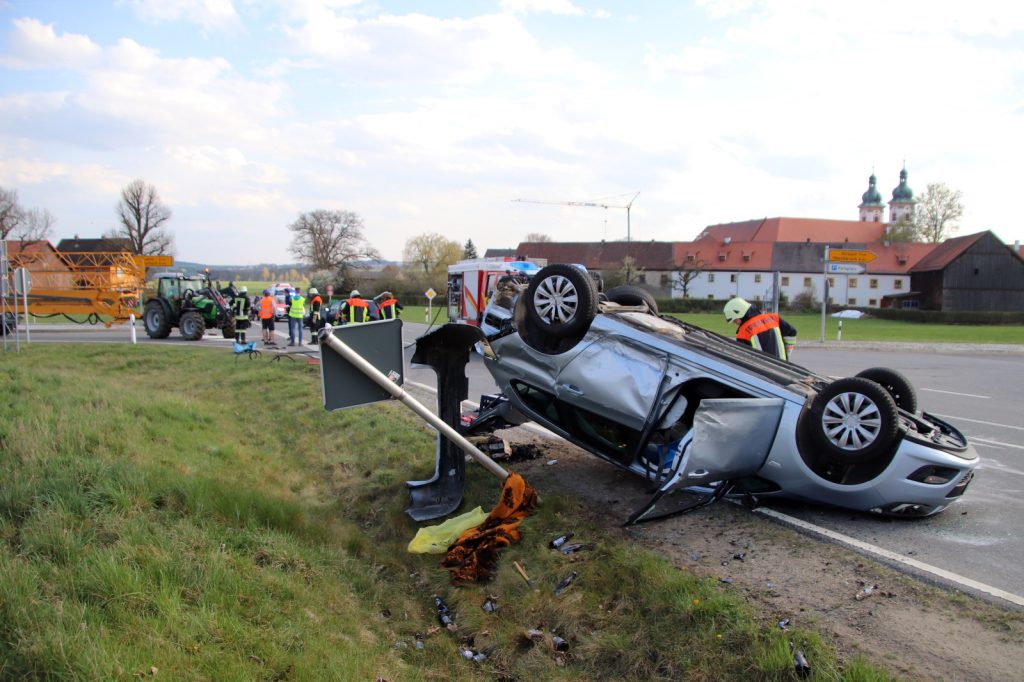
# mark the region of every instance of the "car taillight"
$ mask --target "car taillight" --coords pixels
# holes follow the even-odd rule
[[[920,468],[911,474],[908,478],[915,481],[931,485],[943,485],[954,479],[961,471],[954,468],[929,465]]]

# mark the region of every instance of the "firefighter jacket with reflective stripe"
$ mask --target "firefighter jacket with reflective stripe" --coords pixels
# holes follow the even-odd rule
[[[304,317],[305,309],[305,299],[300,295],[296,295],[291,300],[291,305],[288,312],[289,317],[301,319]]]
[[[260,319],[273,319],[275,315],[276,302],[274,297],[269,295],[261,298],[259,311],[258,315]]]
[[[796,329],[773,313],[762,313],[753,316],[743,322],[737,331],[736,338],[739,342],[748,343],[754,348],[775,356],[783,360],[789,359],[787,349],[792,347],[796,336]]]
[[[314,324],[319,321],[321,313],[323,301],[321,297],[317,294],[310,301],[311,320]]]
[[[233,303],[235,318],[237,320],[247,320],[249,316],[250,304],[248,297],[243,294],[234,298],[232,302]]]
[[[379,314],[381,319],[384,320],[396,319],[400,305],[395,297],[383,300],[379,304]]]
[[[354,297],[346,300],[343,305],[343,314],[349,323],[359,323],[366,322],[369,318],[368,302],[360,297]]]

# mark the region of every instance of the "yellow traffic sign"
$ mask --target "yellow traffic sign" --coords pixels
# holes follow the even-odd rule
[[[877,258],[876,254],[870,251],[864,250],[840,249],[830,249],[828,252],[828,261],[833,262],[842,262],[865,263],[871,262]]]
[[[141,255],[134,257],[136,258],[136,262],[145,267],[166,267],[173,266],[174,262],[174,258],[171,256],[159,255]]]

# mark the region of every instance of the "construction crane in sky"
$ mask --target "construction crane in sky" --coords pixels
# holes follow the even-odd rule
[[[624,204],[614,204],[604,203],[603,200],[587,201],[552,201],[517,199],[513,202],[573,206],[598,207],[606,209],[611,208],[623,208],[626,210],[627,222],[627,243],[631,242],[631,222],[630,215],[631,207],[640,192],[639,191],[632,195],[628,202]],[[623,194],[622,197],[629,196],[628,194]],[[610,197],[613,199],[617,197]]]

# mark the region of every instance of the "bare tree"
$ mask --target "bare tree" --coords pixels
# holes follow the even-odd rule
[[[363,223],[361,217],[356,213],[348,211],[318,209],[300,214],[288,228],[294,235],[289,250],[304,263],[311,265],[314,270],[329,270],[346,271],[358,261],[379,258],[379,254],[375,248],[367,242],[363,235]]]
[[[56,219],[54,215],[47,209],[36,208],[30,210],[25,213],[24,225],[22,229],[20,238],[27,241],[32,241],[49,239],[52,234]]]
[[[688,298],[689,294],[689,287],[692,281],[696,279],[703,271],[706,266],[704,259],[696,259],[692,261],[684,261],[676,270],[674,274],[673,288],[681,290],[683,298]]]
[[[0,187],[0,239],[17,238],[18,230],[23,226],[25,219],[25,212],[18,202],[17,190]]]
[[[113,236],[124,238],[130,242],[133,253],[144,255],[171,255],[173,247],[173,237],[164,224],[171,218],[171,210],[163,205],[155,187],[141,179],[135,179],[121,190],[121,194],[117,209],[120,225],[112,231]]]
[[[941,183],[930,183],[917,203],[915,210],[915,220],[920,238],[924,241],[938,244],[958,229],[957,221],[962,217],[964,210],[962,202],[962,193],[958,190],[954,190]]]
[[[528,233],[523,239],[524,242],[533,243],[550,243],[553,241],[551,237],[545,234],[541,233]]]

